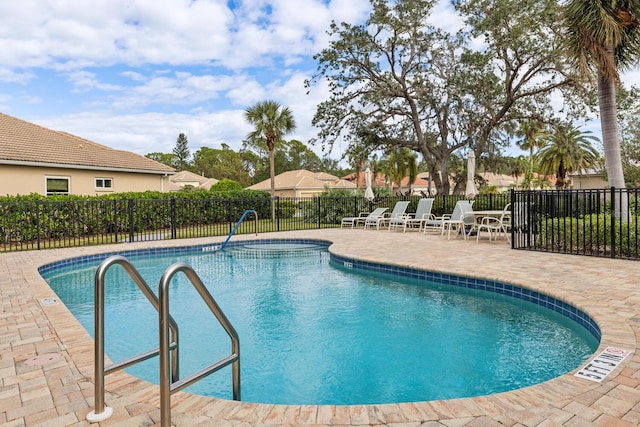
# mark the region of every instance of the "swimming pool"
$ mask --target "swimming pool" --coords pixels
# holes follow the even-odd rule
[[[574,369],[594,351],[598,342],[588,318],[577,316],[578,311],[564,303],[510,285],[442,275],[432,277],[448,284],[424,282],[427,273],[333,257],[331,264],[326,250],[317,251],[307,241],[299,251],[286,251],[288,243],[266,250],[255,242],[241,250],[231,247],[225,252],[208,251],[209,247],[194,247],[157,254],[159,264],[154,266],[147,254],[126,253],[150,285],[157,283],[163,270],[178,257],[195,268],[238,331],[241,339],[243,400],[264,403],[356,404],[427,400],[488,394],[537,383]],[[157,316],[147,303],[137,306],[138,291],[125,286],[126,277],[114,268],[107,278],[106,352],[114,361],[157,345]],[[193,300],[190,286],[178,276],[172,286],[172,314],[181,326],[181,345],[199,347],[207,357],[182,349],[180,370],[186,375],[196,369],[187,366],[210,363],[228,352],[228,340],[221,330],[210,331],[210,315]],[[44,276],[85,328],[93,333],[93,275],[99,258],[41,269]],[[230,398],[230,373],[222,371],[191,387],[187,391]],[[157,361],[148,362],[128,372],[157,383]],[[558,313],[567,309],[584,327]],[[198,328],[184,327],[188,317],[197,319]],[[127,330],[130,336],[109,331]],[[367,274],[353,273],[366,268]],[[134,320],[128,313],[137,313]]]

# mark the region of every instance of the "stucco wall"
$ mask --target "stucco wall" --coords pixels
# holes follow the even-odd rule
[[[46,177],[53,177],[69,178],[70,193],[76,195],[97,195],[106,193],[125,192],[131,191],[135,192],[148,191],[168,191],[167,178],[159,174],[151,174],[103,171],[96,171],[72,169],[7,165],[0,165],[0,195],[11,195],[37,193],[42,195],[46,194]],[[109,189],[95,189],[95,178],[104,178],[112,180],[113,187]]]
[[[603,189],[608,187],[608,181],[601,176],[579,176],[575,175],[570,177],[573,183],[572,188],[575,189]]]

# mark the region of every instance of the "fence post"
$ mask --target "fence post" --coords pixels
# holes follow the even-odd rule
[[[35,211],[36,221],[36,226],[37,246],[37,250],[41,249],[40,248],[41,240],[40,225],[41,227],[40,214],[40,204],[38,199],[35,203],[36,207]]]
[[[112,228],[114,233],[114,240],[117,244],[118,240],[119,228],[118,217],[119,219],[118,212],[118,201],[117,199],[113,199],[113,204],[112,202],[113,210],[113,224]]]
[[[134,235],[135,231],[134,220],[134,208],[135,208],[133,199],[129,199],[128,201],[128,205],[129,227],[129,242],[133,242],[135,237]]]
[[[280,211],[280,197],[278,196],[276,196],[274,201],[275,205],[275,211],[277,223],[277,231],[280,231],[280,216],[281,218]]]
[[[321,201],[322,197],[316,197],[317,201],[317,213],[318,211],[317,220],[317,226],[319,230],[321,227]],[[334,205],[335,207],[335,202]]]
[[[514,225],[516,224],[516,219],[514,215],[515,199],[515,189],[511,187],[510,192],[510,205],[511,213],[510,211],[511,225],[510,229],[511,237],[511,249],[515,249],[515,235],[516,237],[515,229]]]
[[[611,187],[610,192],[611,190],[611,209],[610,207],[611,213],[610,212],[611,221],[610,225],[611,253],[611,257],[615,259],[616,247],[615,239],[616,235],[615,231],[616,223],[616,218],[618,210],[615,205],[616,201],[615,192],[616,191],[615,187]]]
[[[170,221],[171,236],[172,240],[177,238],[176,223],[176,201],[175,197],[171,197],[170,202],[170,216],[171,220]]]

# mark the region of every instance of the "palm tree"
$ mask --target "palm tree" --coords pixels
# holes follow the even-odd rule
[[[565,18],[567,25],[567,33],[566,42],[571,55],[575,58],[577,65],[591,76],[597,77],[599,107],[605,158],[605,165],[610,185],[617,188],[625,188],[625,184],[620,152],[620,145],[617,120],[616,93],[616,85],[619,81],[619,70],[629,68],[635,65],[640,54],[640,33],[638,29],[640,23],[635,16],[640,4],[626,0],[570,0],[565,7]],[[627,220],[627,209],[624,205],[620,212],[616,212],[617,218],[623,213],[622,219]]]
[[[593,166],[598,163],[599,155],[598,151],[591,145],[591,141],[597,141],[597,138],[589,134],[592,132],[583,132],[570,124],[561,124],[556,126],[553,132],[547,138],[547,145],[539,151],[538,155],[541,171],[548,175],[556,173],[556,189],[563,189],[568,187],[567,174],[581,169],[585,169]]]
[[[387,173],[393,184],[394,182],[398,182],[398,191],[402,194],[402,179],[409,174],[409,186],[410,188],[417,175],[417,164],[416,155],[409,149],[405,147],[401,147],[388,153],[388,156],[386,160],[387,168]]]
[[[521,150],[529,151],[529,163],[528,168],[525,174],[525,178],[523,183],[523,187],[527,186],[531,188],[533,180],[534,159],[534,155],[536,151],[543,147],[546,143],[545,139],[548,135],[542,123],[538,121],[529,120],[520,124],[520,125],[515,135],[521,139],[515,143]]]
[[[518,177],[522,174],[527,173],[528,167],[526,159],[522,155],[512,159],[509,163],[510,175],[515,179],[515,184],[516,190],[518,187]],[[526,181],[526,177],[523,183],[523,186]]]
[[[245,119],[256,128],[246,136],[248,141],[253,144],[258,144],[262,143],[266,145],[268,151],[269,159],[271,187],[271,214],[272,220],[275,220],[275,159],[274,155],[276,143],[279,143],[283,141],[282,137],[286,134],[292,132],[296,126],[295,121],[291,112],[288,107],[284,107],[275,101],[269,100],[256,103],[245,111]]]
[[[361,172],[365,169],[368,158],[370,154],[370,150],[365,147],[361,145],[352,145],[346,150],[345,157],[348,157],[349,163],[352,168],[353,166],[356,182],[357,189],[360,187],[360,178]]]

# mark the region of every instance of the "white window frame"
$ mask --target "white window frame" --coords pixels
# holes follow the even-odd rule
[[[96,177],[94,180],[94,184],[96,192],[97,191],[106,191],[104,192],[114,191],[113,188],[113,178],[107,177]],[[109,186],[104,185],[108,182]],[[101,185],[97,185],[100,181]]]
[[[71,180],[69,176],[45,176],[45,193],[47,196],[54,195],[70,195],[71,193]],[[66,180],[67,182],[67,191],[65,192],[50,192],[48,188],[48,182],[50,179],[53,180]]]

